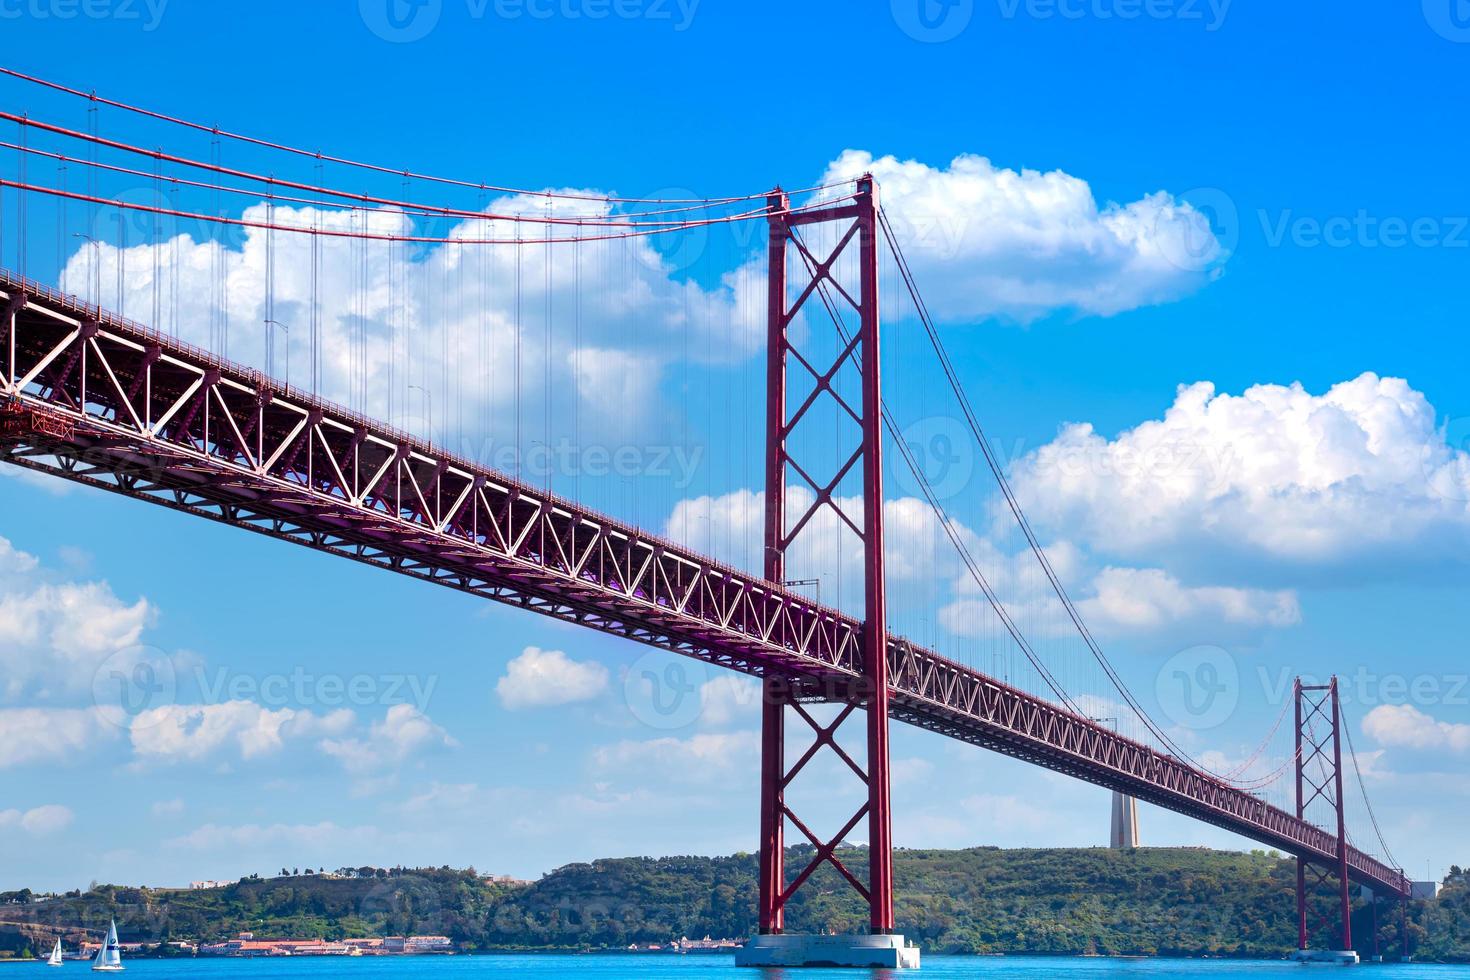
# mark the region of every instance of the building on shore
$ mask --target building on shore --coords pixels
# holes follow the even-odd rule
[[[357,938],[332,941],[316,939],[256,939],[253,933],[246,932],[229,941],[201,945],[198,950],[201,955],[233,957],[407,955],[454,952],[452,941],[447,936],[417,936],[378,938]]]
[[[744,946],[742,941],[730,939],[713,939],[708,935],[701,939],[691,939],[684,937],[668,943],[633,943],[626,947],[627,952],[646,953],[671,953],[678,954],[701,953],[729,953]]]
[[[723,953],[732,952],[743,945],[740,941],[728,939],[713,939],[707,935],[702,939],[691,940],[685,936],[673,944],[675,951],[683,953]]]

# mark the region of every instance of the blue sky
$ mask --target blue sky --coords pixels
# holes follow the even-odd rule
[[[400,4],[390,23],[385,0],[332,4],[101,3],[82,16],[60,0],[0,2],[10,67],[196,120],[396,167],[526,188],[575,187],[654,197],[685,187],[697,197],[810,184],[858,150],[872,155],[889,206],[920,224],[952,201],[957,239],[915,254],[922,285],[943,304],[946,342],[1043,535],[1133,688],[1225,763],[1249,752],[1279,713],[1279,679],[1301,672],[1352,677],[1354,736],[1390,845],[1415,876],[1466,861],[1457,820],[1470,789],[1470,713],[1462,619],[1470,549],[1470,401],[1463,382],[1470,196],[1463,179],[1470,37],[1451,0],[1323,11],[1255,3],[1162,2],[1006,0],[892,5],[629,2],[618,16],[589,1]],[[755,846],[754,702],[747,689],[632,646],[125,500],[4,473],[0,483],[0,603],[13,627],[0,698],[0,887],[73,887],[94,879],[168,884],[297,866],[446,863],[526,876],[596,855],[747,851]],[[646,475],[587,487],[589,499],[621,516],[739,557],[747,491],[759,480],[759,433],[734,411],[759,401],[760,357],[747,347],[661,358],[648,340],[609,328],[602,347],[650,368],[647,416],[599,432],[595,384],[578,390],[589,438],[702,448],[691,480]],[[1107,795],[920,732],[896,730],[898,844],[1090,845],[1106,841]],[[176,707],[202,713],[127,731],[92,713],[91,678],[120,647],[159,650],[174,671]],[[1220,724],[1192,731],[1157,679],[1201,656],[1235,667],[1241,687]],[[953,632],[967,596],[904,581],[907,626]],[[947,418],[905,346],[889,394],[909,418]],[[1246,846],[1214,830],[1146,808],[1146,842]],[[1216,471],[1116,471],[1157,445],[1191,445]],[[686,273],[710,288],[749,258],[748,243],[718,239]],[[641,684],[645,673],[706,692],[668,715]],[[60,113],[62,103],[6,81],[5,110]],[[1169,251],[1179,228],[1209,245],[1199,263]],[[253,359],[260,336],[240,327],[231,355]],[[985,505],[956,503],[980,540]],[[840,825],[837,802],[811,791],[822,817]]]

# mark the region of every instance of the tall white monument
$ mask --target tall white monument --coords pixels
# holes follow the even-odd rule
[[[1112,804],[1110,847],[1114,849],[1128,849],[1140,846],[1140,841],[1137,804],[1136,799],[1114,790]]]

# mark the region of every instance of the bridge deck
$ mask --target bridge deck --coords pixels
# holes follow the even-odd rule
[[[847,616],[629,525],[612,520],[177,340],[0,272],[0,405],[0,459],[556,617],[753,675],[787,678],[805,695],[861,696],[860,625]],[[895,636],[890,638],[891,717],[1153,802],[1326,866],[1336,863],[1337,836],[1139,742]],[[1404,875],[1349,846],[1350,875],[1379,893],[1408,894]]]

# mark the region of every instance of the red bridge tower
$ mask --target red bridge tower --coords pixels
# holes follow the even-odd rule
[[[1295,681],[1295,730],[1296,816],[1304,819],[1306,808],[1318,800],[1326,800],[1335,809],[1337,833],[1337,861],[1331,866],[1317,866],[1298,856],[1296,888],[1299,960],[1358,960],[1352,942],[1350,888],[1342,755],[1341,716],[1337,676],[1326,685],[1305,685],[1300,677]],[[1309,885],[1315,891],[1335,876],[1337,887],[1338,934],[1341,942],[1337,949],[1313,952],[1308,949],[1310,933],[1318,928],[1332,929],[1331,915],[1320,912],[1308,894]]]
[[[918,967],[920,953],[894,934],[888,718],[889,691],[884,566],[882,435],[878,277],[878,201],[872,176],[860,178],[854,198],[819,209],[791,212],[787,195],[778,191],[769,197],[768,349],[764,567],[765,578],[778,586],[785,584],[787,551],[824,507],[861,540],[864,570],[861,677],[846,691],[805,692],[784,677],[767,677],[764,682],[760,833],[759,934],[736,959],[743,965],[816,965]],[[867,784],[867,800],[831,840],[821,840],[787,803],[784,792],[821,747],[828,746]],[[811,936],[786,934],[783,911],[791,898],[823,863],[831,865],[870,905],[870,927],[868,936]],[[791,437],[819,399],[828,398],[859,424],[862,437],[828,483],[821,483],[794,457]],[[843,340],[833,364],[817,366],[795,346],[790,329],[796,315],[815,298],[840,310],[844,303],[857,314],[857,331]],[[866,710],[866,771],[836,743],[836,730],[861,707]],[[846,867],[836,852],[843,839],[866,820],[868,833],[868,873],[866,883]],[[810,862],[788,881],[785,866],[785,828],[788,820],[816,850]],[[833,222],[845,224],[830,255],[813,255],[796,230],[802,226]],[[785,757],[785,726],[789,711],[813,730],[812,745],[788,770]],[[853,471],[861,472],[863,510],[860,525],[837,505],[837,487]],[[787,471],[794,472],[812,491],[811,503],[800,514],[786,514]],[[860,371],[861,404],[853,407],[836,388],[834,379],[849,362]],[[794,412],[789,411],[787,373],[794,368],[810,374],[814,387]],[[855,297],[832,273],[840,258],[855,246],[859,273]],[[787,259],[793,252],[810,276],[796,299],[788,305]],[[840,701],[842,707],[831,724],[821,725],[801,702],[816,699]]]

